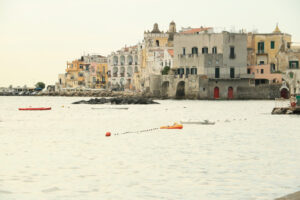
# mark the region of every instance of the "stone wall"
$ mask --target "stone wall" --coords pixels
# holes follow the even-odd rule
[[[273,84],[269,85],[260,85],[255,87],[247,86],[238,86],[237,89],[238,99],[271,99],[280,98],[280,89],[281,85],[279,84]]]
[[[255,87],[249,84],[249,79],[208,79],[207,77],[198,75],[191,75],[187,77],[184,76],[180,78],[179,76],[169,75],[151,75],[150,78],[150,94],[156,97],[170,98],[203,99],[214,99],[214,91],[217,86],[219,89],[219,99],[228,99],[229,88],[233,88],[233,99],[274,99],[280,97],[280,84],[260,85]],[[179,87],[184,88],[184,97],[178,97],[177,91]]]

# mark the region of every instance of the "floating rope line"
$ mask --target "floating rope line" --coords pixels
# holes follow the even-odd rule
[[[160,128],[151,128],[153,129],[148,129],[136,131],[130,131],[119,133],[115,133],[113,134],[114,136],[127,134],[138,133],[138,134],[143,133],[147,133],[151,131],[157,130]]]

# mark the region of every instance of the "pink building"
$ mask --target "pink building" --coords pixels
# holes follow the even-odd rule
[[[254,76],[255,81],[255,85],[264,84],[281,84],[282,82],[282,74],[280,73],[271,72],[271,69],[270,64],[265,64],[267,65],[258,65],[248,66],[247,69],[247,73],[249,74],[253,74]]]

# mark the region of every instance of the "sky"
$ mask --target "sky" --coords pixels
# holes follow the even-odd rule
[[[171,21],[175,21],[178,31],[183,27],[190,27],[210,26],[218,29],[235,30],[245,29],[249,31],[256,30],[261,33],[269,33],[273,31],[277,22],[282,32],[292,34],[292,42],[300,42],[300,11],[300,0],[252,0],[247,1],[241,0],[186,0],[182,1],[172,0],[0,0],[0,87],[17,86],[33,86],[40,81],[53,86],[58,79],[58,74],[65,72],[66,62],[74,60],[85,54],[99,54],[105,56],[127,45],[133,45],[143,40],[143,34],[145,30],[151,30],[154,23],[158,23],[160,30],[166,31]]]

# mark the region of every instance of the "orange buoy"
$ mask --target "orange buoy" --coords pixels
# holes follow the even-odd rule
[[[106,132],[105,136],[107,137],[111,136],[111,133],[110,132]]]

